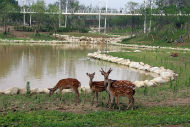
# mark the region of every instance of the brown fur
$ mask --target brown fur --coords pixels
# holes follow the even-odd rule
[[[178,57],[178,53],[172,53],[171,56],[174,57]]]
[[[90,79],[89,84],[90,88],[92,91],[94,95],[92,100],[92,104],[93,106],[95,95],[96,93],[97,105],[98,103],[98,93],[101,92],[105,91],[104,81],[93,81],[93,80],[95,73],[95,72],[91,74],[87,73],[86,72],[87,75]]]
[[[71,78],[66,78],[68,79],[63,79],[58,81],[58,82],[53,88],[49,88],[50,92],[49,91],[49,96],[51,96],[58,88],[60,91],[60,95],[62,95],[62,90],[65,89],[73,89],[76,95],[76,103],[80,102],[79,101],[79,96],[78,87],[82,86],[81,85],[81,84],[77,79]]]
[[[120,96],[124,96],[128,97],[129,101],[128,109],[129,107],[132,103],[132,110],[134,107],[134,97],[133,97],[135,93],[135,85],[131,82],[127,80],[114,80],[108,79],[109,74],[111,73],[112,69],[110,68],[108,72],[105,72],[103,69],[99,72],[103,73],[101,74],[104,75],[105,80],[105,84],[107,84],[107,88],[105,88],[109,91],[111,98],[111,103],[113,103],[114,97],[116,97],[117,105],[119,105],[119,104],[118,100]]]

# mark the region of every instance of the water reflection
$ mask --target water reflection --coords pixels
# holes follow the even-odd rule
[[[151,79],[151,76],[140,73],[138,71],[127,68],[127,67],[102,61],[89,59],[88,60],[86,56],[88,52],[92,52],[98,49],[94,49],[86,50],[90,47],[83,47],[82,49],[78,48],[69,49],[64,45],[55,46],[25,45],[0,45],[0,89],[6,89],[14,86],[24,88],[27,81],[30,81],[31,88],[46,88],[54,86],[57,82],[59,80],[63,78],[71,77],[76,78],[81,82],[82,86],[88,86],[89,80],[85,73],[88,72],[90,73],[95,72],[95,80],[103,80],[103,76],[100,74],[99,69],[101,68],[108,69],[109,67],[113,68],[113,72],[111,73],[110,78],[117,79],[125,79],[133,81],[140,80]]]

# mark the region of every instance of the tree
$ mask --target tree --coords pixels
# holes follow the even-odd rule
[[[58,12],[58,8],[56,4],[49,4],[48,7],[47,11],[50,13],[48,23],[50,26],[52,30],[53,28],[54,33],[56,33],[57,29],[56,29],[58,26],[58,16],[59,15],[53,14]]]
[[[19,9],[18,4],[19,3],[14,0],[0,0],[0,13],[1,11],[0,15],[0,19],[2,20],[4,27],[4,34],[6,35],[8,31],[8,27],[7,27],[9,22],[10,22],[11,17],[12,19],[12,14],[16,13]]]
[[[36,22],[35,31],[35,35],[37,35],[38,34],[43,21],[44,21],[45,17],[45,11],[46,9],[44,1],[40,0],[36,0],[38,1],[36,3],[32,5],[32,10],[37,13],[32,14],[34,15],[33,16],[36,21],[34,22]]]

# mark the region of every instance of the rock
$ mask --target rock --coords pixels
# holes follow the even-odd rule
[[[14,94],[18,94],[19,92],[19,88],[15,87],[8,89],[4,91],[4,94],[12,94],[10,95]]]
[[[156,85],[155,81],[151,80],[150,81],[146,80],[145,83],[145,85],[149,86],[147,87],[151,86]]]
[[[131,62],[129,65],[129,67],[138,69],[140,66],[141,65],[137,62]]]
[[[74,91],[71,89],[63,89],[63,93],[70,93]]]
[[[46,87],[45,89],[40,89],[39,88],[38,93],[49,93],[49,91]]]
[[[161,72],[160,75],[162,78],[170,80],[168,79],[173,78],[173,73],[167,72]]]
[[[154,82],[159,83],[164,83],[168,81],[166,80],[165,80],[161,77],[157,77],[153,79]]]
[[[144,86],[144,81],[135,81],[134,83],[136,87],[140,87]]]
[[[19,94],[26,94],[27,93],[27,89],[25,88],[19,90]]]
[[[32,88],[31,93],[38,93],[39,91],[39,89],[37,88],[33,89]]]
[[[142,52],[140,50],[136,50],[133,52]]]
[[[0,94],[4,94],[4,91],[0,90]]]

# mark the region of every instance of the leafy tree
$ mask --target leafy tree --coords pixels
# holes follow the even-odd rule
[[[40,0],[36,0],[38,1],[36,3],[32,5],[32,10],[37,13],[34,13],[32,17],[34,17],[36,25],[35,28],[35,35],[38,35],[40,29],[45,18],[45,11],[46,9],[44,1]]]
[[[48,23],[49,24],[51,29],[53,29],[54,33],[58,32],[57,31],[58,23],[58,15],[54,14],[55,13],[59,12],[57,11],[59,10],[57,5],[55,4],[49,4],[48,7],[47,11],[51,14],[47,17],[49,18]]]
[[[8,24],[13,16],[13,14],[18,12],[19,9],[18,4],[15,0],[0,0],[0,13],[1,11],[0,16],[0,18],[3,24],[4,28],[4,34],[6,35],[8,31]]]

